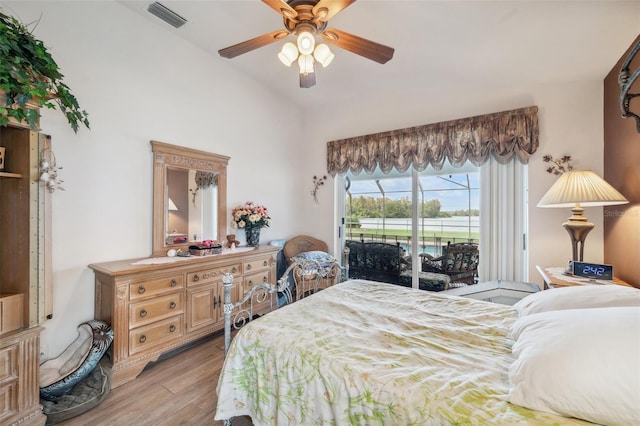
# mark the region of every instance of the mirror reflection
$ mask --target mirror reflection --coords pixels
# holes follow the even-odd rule
[[[153,217],[153,256],[165,256],[168,249],[187,250],[192,243],[210,240],[219,240],[225,237],[227,224],[226,219],[226,176],[229,157],[221,155],[151,140],[154,160]]]
[[[216,227],[217,219],[218,178],[217,173],[171,167],[167,167],[167,232],[165,240],[166,245],[182,244],[187,242],[218,239],[218,233]]]

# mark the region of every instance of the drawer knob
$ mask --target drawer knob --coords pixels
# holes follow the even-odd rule
[[[177,281],[174,279],[172,279],[170,285],[171,287],[175,287],[177,285]]]
[[[139,339],[139,343],[143,343],[145,342],[147,338],[146,335],[144,335],[144,334],[140,336]]]
[[[268,266],[268,264],[267,260],[264,260],[263,262],[263,266],[266,266],[264,267]]]
[[[253,281],[251,280],[250,279],[248,283],[250,287],[251,286],[253,285]]]
[[[176,303],[172,301],[169,305],[170,309],[175,309],[177,305],[176,304]]]
[[[264,283],[268,282],[267,276],[263,276],[263,281]]]
[[[148,312],[144,309],[142,309],[139,314],[141,316],[139,317],[144,317],[146,316]]]
[[[252,269],[252,265],[250,264],[247,265],[247,270],[251,270]]]
[[[198,274],[195,274],[193,277],[193,281],[195,282],[199,281],[200,278]]]
[[[171,332],[175,332],[176,328],[177,327],[173,324],[171,324],[169,328],[170,333]]]
[[[231,271],[232,273],[236,273],[237,272],[237,268],[236,267],[232,267]]]
[[[146,290],[144,286],[142,285],[141,284],[138,288],[138,292],[139,294],[143,294]]]

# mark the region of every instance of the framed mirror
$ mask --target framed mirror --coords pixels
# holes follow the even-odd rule
[[[211,240],[221,241],[225,238],[227,229],[226,194],[227,168],[229,157],[151,140],[153,159],[153,256],[164,256],[169,249],[185,250],[196,241]]]

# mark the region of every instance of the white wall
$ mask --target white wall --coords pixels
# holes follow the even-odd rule
[[[570,238],[561,225],[570,215],[570,209],[543,209],[535,206],[556,178],[546,172],[547,164],[542,162],[542,155],[549,154],[556,157],[566,154],[573,156],[575,169],[591,169],[602,176],[603,164],[602,81],[553,83],[529,87],[489,88],[484,87],[468,88],[463,99],[451,99],[450,94],[437,92],[408,94],[395,99],[379,99],[377,103],[342,104],[307,112],[306,118],[321,123],[310,136],[313,151],[309,158],[326,158],[326,141],[489,113],[535,105],[539,106],[540,146],[528,166],[529,186],[529,226],[530,230],[529,281],[541,283],[541,279],[535,268],[536,265],[563,266],[571,256]],[[332,193],[322,191],[320,205],[308,206],[305,217],[309,218],[308,228],[322,229],[320,237],[328,241],[334,241]],[[596,226],[586,239],[584,259],[595,262],[603,261],[603,208],[587,208],[584,213]],[[311,165],[319,162],[308,160]]]
[[[2,1],[1,6],[27,23],[42,17],[35,36],[46,41],[83,108],[90,112],[91,130],[82,129],[75,136],[59,112],[44,111],[43,132],[51,134],[66,191],[58,191],[53,195],[54,318],[45,323],[41,341],[49,356],[58,356],[77,335],[76,325],[93,317],[94,286],[90,263],[144,256],[151,254],[152,194],[151,139],[229,155],[228,208],[251,199],[270,208],[273,226],[261,232],[264,241],[306,233],[330,242],[334,240],[333,178],[318,191],[319,204],[314,204],[310,194],[313,176],[326,174],[326,141],[533,105],[539,105],[540,147],[529,168],[530,260],[530,280],[539,281],[534,265],[562,265],[570,255],[569,237],[560,225],[570,213],[561,209],[539,209],[534,206],[555,179],[546,173],[541,155],[573,155],[577,168],[590,168],[602,173],[602,82],[563,82],[530,87],[469,87],[462,98],[427,87],[377,100],[359,100],[300,111],[266,89],[235,74],[228,61],[207,54],[115,2]],[[596,261],[602,260],[602,209],[590,208],[585,213],[596,226],[587,239],[585,259]],[[287,117],[287,126],[281,125],[283,117]]]
[[[228,183],[228,208],[252,200],[270,208],[274,224],[261,232],[263,241],[295,235],[303,229],[303,222],[296,213],[296,194],[301,183],[291,178],[289,165],[297,161],[298,154],[289,148],[299,143],[301,131],[299,112],[262,87],[235,74],[225,59],[213,57],[188,44],[159,25],[152,24],[116,2],[11,2],[1,3],[3,10],[29,23],[43,16],[34,34],[50,48],[80,105],[90,113],[91,130],[81,129],[77,135],[71,131],[64,117],[57,111],[43,111],[42,131],[51,135],[65,191],[56,191],[53,196],[53,290],[54,318],[44,323],[42,345],[49,357],[57,356],[76,338],[78,325],[94,316],[94,291],[93,272],[86,266],[92,263],[120,259],[150,256],[152,249],[152,155],[149,141],[153,139],[230,156]],[[288,126],[281,126],[282,116],[290,117]]]

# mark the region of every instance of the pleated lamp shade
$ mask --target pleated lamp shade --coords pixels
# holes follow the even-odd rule
[[[625,204],[629,201],[619,192],[595,173],[589,170],[583,170],[581,171],[571,171],[563,173],[537,204],[538,207],[572,207],[577,204],[586,207]]]
[[[592,171],[586,170],[582,171],[571,171],[563,173],[537,204],[538,207],[570,207],[573,215],[562,225],[569,234],[571,239],[573,261],[583,261],[584,245],[587,234],[596,226],[587,220],[583,213],[585,207],[623,204],[628,203],[627,199],[609,184]]]

